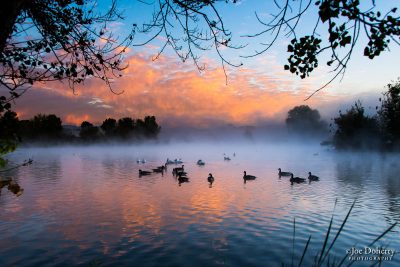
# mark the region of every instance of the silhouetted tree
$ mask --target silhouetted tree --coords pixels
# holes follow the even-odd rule
[[[312,109],[306,105],[300,105],[302,106],[297,106],[292,109],[288,111],[288,116],[286,120],[286,124],[290,132],[298,134],[309,135],[319,135],[327,132],[327,124],[321,118],[318,110]]]
[[[18,140],[16,133],[18,132],[19,128],[18,118],[16,113],[11,111],[6,111],[2,115],[0,111],[0,167],[4,167],[8,161],[4,157],[6,154],[15,150],[17,146]]]
[[[19,120],[16,113],[12,111],[6,111],[0,118],[0,139],[15,138],[17,132],[18,133],[19,131]]]
[[[378,123],[376,118],[367,116],[365,114],[364,109],[360,101],[357,101],[347,112],[343,114],[340,111],[339,117],[334,118],[334,121],[337,127],[337,129],[334,135],[334,143],[335,147],[340,149],[345,148],[361,149],[366,148],[370,149],[373,148],[378,148],[380,145],[380,139]]]
[[[81,128],[84,128],[93,127],[93,124],[87,121],[83,121],[81,124]]]
[[[79,134],[82,139],[87,140],[96,140],[99,136],[99,128],[91,123],[87,121],[83,121],[81,124],[80,134]]]
[[[388,91],[384,93],[380,110],[378,112],[385,144],[387,147],[391,147],[400,146],[400,78],[398,81],[392,84],[387,84]]]
[[[155,116],[146,116],[144,120],[145,131],[145,135],[148,137],[152,137],[152,138],[156,137],[159,133],[161,129],[161,127],[157,124]]]
[[[104,120],[101,126],[101,128],[104,132],[106,136],[113,136],[115,133],[117,126],[117,121],[115,119],[111,118],[106,118],[108,119]]]
[[[71,87],[82,82],[88,77],[94,77],[104,80],[108,86],[110,77],[119,77],[119,71],[124,69],[121,56],[126,45],[130,44],[133,38],[133,32],[122,40],[116,41],[108,30],[108,23],[121,19],[120,15],[116,9],[115,1],[111,1],[111,7],[103,14],[95,10],[97,2],[85,0],[21,0],[17,1],[3,1],[0,10],[0,63],[2,67],[0,71],[0,84],[9,89],[10,96],[6,99],[0,99],[0,106],[3,106],[19,96],[36,81],[44,82],[67,79]]]
[[[32,119],[29,122],[31,130],[30,132],[34,138],[40,137],[55,138],[60,136],[62,131],[62,122],[60,118],[53,114],[47,115],[42,114],[38,114]]]
[[[135,132],[137,137],[144,136],[142,137],[151,138],[156,138],[159,133],[161,129],[161,127],[157,124],[155,116],[147,116],[143,119],[145,120],[139,119],[137,119],[135,123]]]
[[[136,119],[135,122],[135,133],[137,137],[144,136],[146,131],[145,127],[145,123],[144,120],[140,119]]]
[[[125,117],[120,119],[119,118],[116,130],[116,132],[120,137],[125,138],[131,137],[133,133],[135,127],[133,119],[129,117]]]

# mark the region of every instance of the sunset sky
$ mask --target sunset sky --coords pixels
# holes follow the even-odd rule
[[[37,84],[18,100],[14,106],[20,117],[26,119],[38,113],[53,113],[61,117],[65,124],[80,124],[84,119],[97,124],[108,117],[119,118],[125,116],[137,118],[147,115],[155,115],[162,125],[176,126],[183,123],[201,127],[231,123],[237,125],[255,125],[268,121],[283,121],[288,110],[297,105],[306,104],[319,109],[325,119],[335,115],[339,109],[345,108],[357,99],[361,99],[366,106],[375,106],[374,102],[385,89],[384,86],[400,76],[398,65],[400,50],[398,46],[392,45],[388,51],[372,61],[362,56],[365,39],[360,37],[360,45],[357,46],[344,79],[335,81],[329,86],[306,102],[303,99],[330,79],[332,74],[326,64],[326,57],[321,58],[320,68],[304,81],[282,68],[288,58],[287,45],[292,37],[278,39],[269,52],[253,58],[245,59],[240,56],[252,54],[261,47],[259,43],[267,40],[240,37],[245,34],[254,34],[263,28],[257,20],[254,11],[267,20],[276,9],[272,6],[273,1],[255,1],[243,0],[236,4],[219,4],[220,12],[227,28],[233,32],[233,42],[237,44],[247,44],[247,47],[237,51],[223,50],[224,55],[233,62],[243,62],[243,68],[227,68],[228,80],[227,85],[220,62],[213,51],[201,54],[201,62],[206,64],[206,70],[201,73],[195,68],[192,61],[180,62],[171,49],[167,49],[157,61],[152,60],[162,46],[162,35],[146,46],[130,48],[125,58],[129,66],[124,72],[123,77],[113,83],[113,90],[123,94],[113,94],[101,81],[87,80],[84,85],[77,87],[76,94],[64,83]],[[118,36],[127,35],[129,27],[134,23],[140,24],[150,20],[154,7],[136,1],[120,0],[119,5],[126,19],[108,26]],[[307,33],[313,28],[316,12],[311,9],[300,25],[299,32]],[[400,5],[399,0],[381,3],[382,11]],[[108,1],[100,1],[99,10],[106,10]],[[147,36],[136,36],[138,42]]]

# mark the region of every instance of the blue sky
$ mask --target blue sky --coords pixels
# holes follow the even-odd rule
[[[261,42],[267,42],[271,40],[270,35],[264,35],[259,38],[247,38],[242,36],[248,34],[252,34],[262,31],[265,27],[258,22],[255,15],[256,12],[264,21],[268,21],[273,13],[278,10],[273,1],[243,0],[235,4],[220,3],[217,5],[226,27],[233,32],[233,44],[247,44],[247,47],[240,50],[224,50],[224,55],[234,63],[243,62],[245,68],[255,69],[261,73],[270,71],[278,66],[282,66],[286,63],[288,55],[286,51],[288,42],[294,37],[281,36],[269,51],[255,58],[245,59],[240,56],[252,55],[254,51],[263,49]],[[400,48],[396,45],[390,46],[390,52],[386,51],[379,57],[371,60],[363,56],[363,49],[367,41],[362,35],[354,52],[346,74],[342,81],[336,80],[328,90],[333,94],[355,94],[373,91],[382,91],[384,85],[400,76],[397,64],[400,54]],[[140,24],[151,20],[151,16],[158,2],[156,1],[151,4],[144,4],[139,1],[119,0],[119,7],[126,19],[118,29],[122,34],[134,23]],[[312,5],[300,22],[297,30],[298,36],[309,34],[312,30],[317,18],[317,8]],[[331,78],[330,69],[325,64],[329,57],[327,53],[320,58],[320,69],[313,73],[311,79],[315,88]],[[377,1],[377,9],[384,11],[400,5],[400,1]],[[135,48],[133,52],[142,51],[152,54],[158,53],[156,47],[161,44],[157,39],[151,43],[155,47]],[[214,59],[218,65],[218,59],[212,50],[205,53],[200,53],[202,57]],[[299,78],[287,72],[288,79],[293,79],[301,82]],[[321,37],[328,36],[323,26],[320,31]],[[165,54],[173,56],[171,49],[167,49]],[[137,35],[137,40],[148,37]],[[373,1],[364,1],[367,7]]]

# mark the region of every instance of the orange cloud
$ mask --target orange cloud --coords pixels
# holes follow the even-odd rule
[[[311,91],[311,86],[309,82],[292,81],[287,73],[283,73],[281,66],[276,66],[276,70],[269,75],[253,69],[234,69],[229,71],[228,78],[228,84],[225,83],[225,76],[221,68],[212,68],[200,74],[190,63],[182,63],[162,55],[157,61],[152,61],[150,56],[142,54],[137,54],[127,58],[128,68],[123,71],[123,77],[114,81],[112,87],[115,92],[125,92],[120,95],[113,94],[101,80],[87,80],[85,84],[76,90],[77,95],[73,94],[66,84],[60,83],[47,84],[46,94],[57,95],[60,99],[57,104],[59,111],[54,106],[51,111],[62,117],[64,122],[78,124],[83,120],[91,120],[97,124],[107,117],[113,117],[118,118],[123,116],[140,117],[147,115],[155,115],[161,123],[170,125],[188,123],[194,126],[208,126],[214,123],[229,123],[237,125],[243,125],[256,124],[260,121],[282,119],[286,114],[287,110],[296,105],[304,104],[304,99]],[[329,98],[326,94],[319,94],[306,103],[312,106],[316,105]],[[67,107],[71,102],[80,107],[68,111]],[[29,109],[34,107],[28,107],[21,108],[22,114],[30,114]],[[48,110],[43,110],[42,113],[48,113]],[[31,91],[45,89],[36,88]]]
[[[84,121],[90,121],[91,118],[90,115],[86,114],[82,115],[70,114],[65,114],[64,117],[63,122],[69,124],[79,125]]]

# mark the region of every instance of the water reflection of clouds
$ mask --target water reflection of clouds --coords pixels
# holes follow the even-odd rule
[[[38,248],[48,248],[41,240],[52,240],[70,256],[81,255],[83,262],[93,259],[94,255],[101,255],[118,260],[122,258],[135,259],[140,255],[162,259],[184,247],[190,248],[182,254],[192,258],[199,257],[196,252],[217,262],[224,262],[220,259],[228,255],[232,257],[242,251],[240,247],[252,247],[251,251],[259,257],[278,257],[280,252],[285,249],[285,242],[291,238],[294,216],[300,240],[308,239],[308,234],[318,235],[325,232],[332,213],[335,197],[340,198],[334,215],[342,219],[355,196],[359,196],[359,203],[355,210],[348,229],[366,239],[370,238],[372,229],[381,231],[385,228],[384,217],[388,223],[399,218],[399,188],[393,188],[400,182],[392,177],[399,171],[395,156],[384,160],[373,157],[366,159],[336,157],[321,153],[317,158],[308,152],[293,151],[288,155],[281,151],[263,147],[243,149],[235,148],[237,156],[228,163],[223,161],[223,148],[202,146],[186,148],[178,147],[165,151],[158,147],[153,150],[148,148],[128,147],[119,154],[118,150],[78,149],[75,155],[61,151],[65,155],[49,161],[48,152],[38,156],[38,162],[47,162],[44,166],[56,165],[56,171],[50,170],[46,175],[60,176],[56,183],[45,183],[46,179],[37,181],[38,175],[31,172],[43,172],[43,168],[34,168],[21,171],[19,178],[26,191],[17,202],[7,197],[4,214],[9,224],[18,224],[35,216],[41,218],[27,225],[28,229],[38,223],[43,232],[31,234],[31,240],[36,240]],[[171,173],[172,167],[163,176],[159,174],[138,178],[138,167],[150,168],[163,162],[165,154],[183,155],[190,182],[179,187]],[[302,175],[310,169],[322,177],[320,182],[291,186],[287,178],[278,179],[277,172],[278,166]],[[257,180],[247,183],[243,189],[243,169],[257,176]],[[142,166],[136,163],[137,154],[148,156],[151,160]],[[216,179],[213,187],[209,188],[207,180],[210,171]],[[201,157],[207,162],[202,168],[194,163]],[[347,233],[342,245],[355,240]],[[253,244],[269,244],[269,247],[255,248]],[[20,210],[13,210],[13,205],[19,206]],[[44,232],[47,239],[41,238]]]

